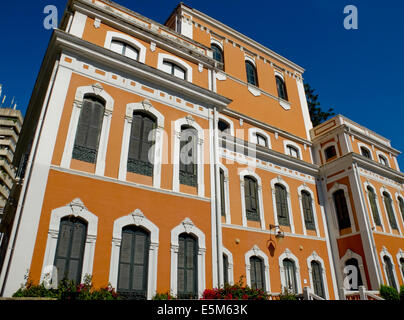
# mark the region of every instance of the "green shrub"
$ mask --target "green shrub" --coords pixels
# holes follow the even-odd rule
[[[168,291],[164,293],[156,293],[156,295],[151,299],[154,300],[175,300],[176,298],[175,296],[171,294],[172,293]]]
[[[83,283],[77,284],[73,281],[64,279],[59,284],[57,290],[52,288],[48,289],[42,284],[36,285],[35,286],[31,280],[27,280],[26,284],[14,293],[12,297],[38,297],[55,298],[59,300],[115,300],[120,299],[119,295],[115,291],[110,285],[101,288],[97,290],[93,288],[92,279],[90,275],[86,275]]]
[[[400,300],[403,301],[404,301],[404,285],[401,285],[400,288]]]
[[[383,299],[388,300],[399,300],[400,298],[400,296],[397,290],[397,289],[394,288],[390,286],[385,285],[381,285],[380,290],[380,295]]]
[[[291,292],[286,288],[285,287],[283,291],[280,295],[280,300],[298,300],[296,294],[295,294]]]

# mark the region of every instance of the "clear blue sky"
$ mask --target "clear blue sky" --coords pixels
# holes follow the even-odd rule
[[[324,109],[334,108],[335,112],[346,116],[391,140],[394,148],[404,151],[403,127],[404,119],[404,20],[402,16],[404,9],[404,1],[396,0],[286,0],[280,1],[202,0],[189,0],[184,3],[228,25],[298,64],[306,69],[305,80],[319,93],[319,100]],[[43,10],[46,5],[53,4],[58,8],[60,18],[68,1],[62,0],[37,0],[35,1],[2,1],[0,12],[0,29],[1,41],[0,62],[0,81],[3,85],[3,93],[7,95],[6,106],[14,95],[20,109],[25,112],[51,33],[43,27]],[[116,2],[162,24],[179,2],[175,0],[117,0]],[[359,13],[359,30],[344,30],[343,22],[345,17],[343,10],[346,5],[356,5]],[[404,154],[399,159],[400,166],[404,171]]]

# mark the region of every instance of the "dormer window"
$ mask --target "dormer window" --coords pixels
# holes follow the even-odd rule
[[[115,52],[137,61],[139,57],[139,50],[128,44],[124,42],[117,40],[112,40],[111,42],[110,49]]]

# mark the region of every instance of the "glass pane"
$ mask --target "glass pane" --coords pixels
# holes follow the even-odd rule
[[[137,60],[138,60],[138,50],[137,50],[134,48],[128,45],[126,45],[125,52],[125,56],[126,56],[132,59]]]
[[[117,41],[113,41],[112,40],[110,49],[115,52],[121,54],[123,54],[124,46],[125,45],[121,42]]]
[[[173,75],[177,77],[185,80],[185,78],[186,72],[181,68],[177,66],[174,66],[174,71]]]

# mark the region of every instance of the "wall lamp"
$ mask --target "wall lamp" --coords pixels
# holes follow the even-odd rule
[[[275,238],[280,241],[284,239],[285,238],[285,234],[282,230],[279,225],[277,225],[269,224],[269,229],[271,230],[275,229]]]

